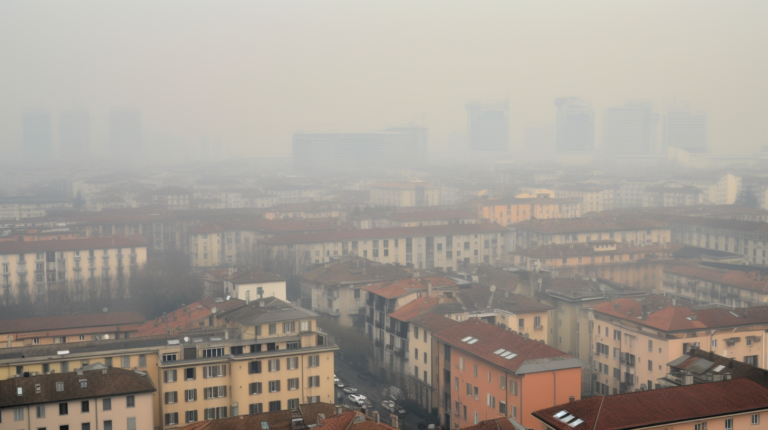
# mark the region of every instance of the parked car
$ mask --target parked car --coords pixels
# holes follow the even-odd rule
[[[382,407],[386,410],[390,412],[395,412],[395,405],[394,401],[390,400],[385,400],[383,401],[382,402]]]
[[[365,396],[357,394],[349,394],[348,397],[353,403],[359,406],[363,406],[365,404],[365,400],[366,400]]]
[[[335,385],[340,388],[344,388],[345,385],[341,381],[340,379],[336,378],[334,380]]]
[[[347,393],[356,393],[358,390],[356,388],[347,386],[343,388],[343,391]]]

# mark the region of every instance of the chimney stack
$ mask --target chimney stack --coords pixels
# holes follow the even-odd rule
[[[395,413],[391,413],[390,416],[390,425],[395,428],[399,428],[399,419],[397,415]]]
[[[427,296],[430,297],[432,296],[432,287],[431,282],[427,282]]]
[[[372,416],[375,422],[375,423],[379,424],[380,422],[380,417],[379,412],[374,410],[372,413]]]

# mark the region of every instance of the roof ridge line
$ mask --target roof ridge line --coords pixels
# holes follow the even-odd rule
[[[595,418],[595,421],[593,426],[593,430],[595,430],[596,429],[599,418],[603,403],[606,397],[607,396],[602,396],[601,403],[600,401],[600,406],[598,410],[598,412]]]

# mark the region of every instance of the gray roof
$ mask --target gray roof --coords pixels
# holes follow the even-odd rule
[[[126,349],[149,348],[168,345],[167,341],[170,339],[178,339],[178,336],[164,336],[160,337],[127,339],[57,344],[49,345],[30,346],[0,349],[0,360],[27,359],[37,357],[57,356],[59,351],[68,350],[70,355],[74,354],[89,353]]]
[[[318,317],[318,314],[274,297],[268,297],[268,298],[251,301],[249,305],[244,306],[225,312],[217,314],[217,318],[223,318],[248,326],[271,323]]]
[[[530,373],[534,373],[566,369],[580,367],[588,367],[587,363],[575,358],[567,356],[562,356],[560,357],[556,357],[536,359],[526,360],[518,369],[515,373],[519,375]]]

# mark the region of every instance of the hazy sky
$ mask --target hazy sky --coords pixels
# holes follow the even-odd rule
[[[466,101],[509,98],[512,145],[521,143],[524,127],[554,121],[554,97],[577,96],[591,101],[599,120],[605,107],[631,99],[651,100],[660,109],[666,100],[693,100],[710,114],[710,144],[714,152],[750,152],[768,142],[768,1],[501,1],[497,2],[399,1],[247,1],[241,2],[145,1],[5,1],[0,2],[0,149],[7,151],[21,146],[21,112],[32,107],[50,108],[56,119],[60,110],[79,105],[91,111],[95,146],[105,141],[109,106],[136,106],[142,110],[148,142],[168,138],[196,144],[203,137],[232,146],[236,151],[269,155],[289,155],[293,131],[364,131],[425,120],[435,145],[443,144],[448,132],[466,129]]]

